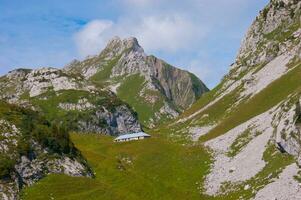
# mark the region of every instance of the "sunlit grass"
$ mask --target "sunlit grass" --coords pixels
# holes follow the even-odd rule
[[[53,196],[56,199],[141,199],[201,199],[200,188],[204,176],[208,171],[210,162],[209,155],[199,146],[184,146],[172,143],[168,141],[155,136],[146,140],[123,143],[113,143],[113,137],[88,134],[89,135],[72,134],[72,140],[81,151],[92,167],[96,174],[96,179],[70,177],[63,175],[51,175],[37,183],[32,187],[26,188],[23,192],[23,199],[48,199]]]

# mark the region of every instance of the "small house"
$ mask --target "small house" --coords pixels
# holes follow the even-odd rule
[[[114,139],[115,142],[123,142],[135,140],[140,140],[151,137],[150,135],[143,132],[136,132],[138,133],[134,133],[121,135]]]

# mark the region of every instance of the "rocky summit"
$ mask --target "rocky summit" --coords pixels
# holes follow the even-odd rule
[[[148,127],[154,127],[156,124],[165,122],[178,116],[182,111],[190,106],[205,93],[209,91],[207,87],[196,76],[191,73],[174,67],[160,59],[153,56],[148,56],[138,42],[136,38],[131,37],[123,40],[118,37],[114,37],[109,42],[103,51],[98,55],[87,59],[83,61],[74,61],[64,68],[67,73],[79,73],[87,80],[105,85],[108,89],[112,91],[122,100],[128,103],[137,113],[142,124]]]
[[[142,124],[146,126],[154,126],[162,121],[174,118],[198,99],[203,93],[209,91],[206,87],[197,77],[190,73],[173,67],[153,56],[147,56],[134,37],[123,40],[114,37],[100,54],[80,62],[76,60],[62,70],[50,67],[44,67],[36,69],[17,69],[10,72],[0,78],[0,199],[18,199],[20,190],[33,184],[48,174],[66,174],[72,176],[82,176],[93,177],[93,174],[85,159],[73,144],[69,137],[69,132],[94,133],[113,136],[142,131]]]
[[[210,172],[206,177],[204,189],[205,193],[211,196],[220,197],[227,199],[234,196],[238,199],[300,199],[300,186],[299,179],[301,162],[300,115],[301,37],[301,2],[294,0],[271,0],[255,19],[247,32],[235,61],[230,67],[230,71],[223,79],[220,84],[197,102],[189,109],[184,112],[175,122],[168,126],[170,131],[194,141],[200,142],[211,151],[214,159]],[[244,193],[238,188],[244,188]]]
[[[13,200],[21,198],[26,200],[41,199],[104,199],[124,200],[157,199],[264,200],[301,200],[301,2],[297,0],[270,0],[254,20],[243,39],[236,58],[227,73],[216,87],[210,91],[196,76],[186,71],[178,69],[155,57],[146,54],[135,38],[121,39],[115,36],[98,55],[89,57],[82,61],[75,60],[62,69],[49,68],[13,70],[0,79],[0,199]],[[115,142],[113,137],[125,133],[142,131],[143,128],[151,137],[137,141]]]
[[[29,107],[44,114],[49,121],[54,121],[62,124],[66,124],[70,130],[85,132],[101,133],[103,134],[116,135],[124,133],[140,131],[141,127],[137,119],[136,114],[128,105],[120,100],[111,92],[98,85],[94,84],[80,75],[69,74],[59,69],[49,68],[35,69],[37,70],[23,69],[18,69],[10,72],[6,75],[0,78],[0,83],[1,98],[11,103],[25,107]]]

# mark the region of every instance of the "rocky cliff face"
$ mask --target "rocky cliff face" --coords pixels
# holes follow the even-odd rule
[[[105,89],[100,85],[96,85],[86,80],[80,74],[74,74],[70,75],[61,70],[52,68],[42,68],[37,70],[19,69],[15,70],[0,78],[0,84],[1,98],[11,103],[15,103],[20,105],[29,107],[42,113],[50,120],[66,124],[72,130],[84,132],[94,132],[115,135],[130,132],[134,132],[142,130],[138,122],[135,114],[130,107],[121,101],[111,92]]]
[[[300,39],[301,35],[300,24],[300,8],[297,1],[290,1],[274,0],[262,10],[260,14],[250,27],[243,41],[236,60],[232,66],[228,78],[234,78],[240,75],[239,74],[249,70],[254,70],[254,68],[262,67],[282,54],[289,54],[295,56],[295,62],[299,61],[300,49]]]
[[[293,95],[281,104],[278,109],[273,121],[272,124],[275,128],[275,141],[279,148],[284,151],[296,157],[298,165],[301,166],[301,135],[300,118],[301,114],[300,107],[300,101],[301,95]]]
[[[0,199],[11,200],[18,199],[18,193],[22,187],[31,185],[45,176],[50,173],[66,174],[72,176],[86,176],[91,177],[92,173],[86,162],[81,155],[73,145],[65,131],[51,124],[41,117],[35,112],[12,105],[6,103],[1,101],[0,104],[0,163]]]
[[[225,78],[226,86],[232,85],[242,86],[242,91],[240,95],[242,99],[247,97],[254,96],[274,81],[282,77],[296,68],[300,68],[301,56],[301,5],[300,1],[290,0],[283,1],[279,0],[273,0],[262,10],[249,29],[243,41],[236,60],[231,67],[231,71]],[[296,115],[295,111],[298,104],[298,90],[291,92],[289,97],[283,96],[283,103],[275,116],[278,120],[274,123],[276,134],[276,142],[288,152],[294,155],[299,155],[301,150],[299,134],[299,129],[296,125]]]
[[[301,2],[294,0],[271,0],[269,4],[261,11],[250,27],[243,41],[235,62],[231,65],[229,73],[225,76],[220,84],[193,105],[168,126],[169,132],[173,132],[173,139],[179,138],[201,143],[211,150],[214,160],[209,174],[206,179],[204,189],[208,195],[241,199],[298,199],[300,195],[300,187],[297,178],[299,170],[301,150],[300,129],[301,43]],[[293,160],[289,155],[293,156]]]
[[[189,72],[178,69],[153,56],[147,56],[142,48],[138,43],[137,38],[129,38],[122,40],[116,37],[111,40],[103,51],[97,56],[81,61],[75,61],[68,65],[65,69],[67,73],[81,73],[86,79],[105,84],[111,90],[116,93],[118,97],[130,104],[138,113],[144,125],[153,126],[157,123],[176,116],[193,103],[204,93],[208,91],[207,87],[195,76]]]

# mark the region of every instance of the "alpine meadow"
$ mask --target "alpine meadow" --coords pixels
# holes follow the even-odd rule
[[[72,60],[63,67],[25,67],[6,70],[0,77],[0,199],[7,200],[84,200],[261,200],[301,200],[301,0],[269,0],[249,26],[233,62],[215,87],[208,86],[209,72],[201,76],[188,63],[182,67],[175,67],[173,63],[188,56],[172,49],[170,55],[177,57],[168,62],[157,57],[169,58],[164,50],[152,51],[153,46],[164,47],[170,29],[180,34],[182,30],[188,31],[180,38],[191,37],[188,33],[189,22],[164,29],[164,17],[155,30],[146,28],[156,20],[146,21],[139,29],[135,26],[126,28],[131,18],[111,23],[107,21],[100,25],[74,21],[85,28],[72,39],[79,39],[84,33],[97,38],[98,42],[88,38],[83,47],[90,50],[94,44],[102,47],[96,54]],[[132,9],[152,9],[153,1],[126,0],[129,5],[135,4]],[[167,16],[176,5],[186,6],[194,1],[175,2],[167,8],[163,1],[159,3]],[[48,15],[56,15],[57,10],[44,15],[44,23],[65,23],[65,29],[70,28],[65,20],[51,21]],[[14,12],[8,10],[1,15],[8,20]],[[167,43],[170,48],[186,49],[176,45],[182,41],[174,41],[175,45]],[[111,5],[116,4],[126,6],[120,0],[102,4]],[[21,57],[14,56],[13,60],[24,59],[30,50]],[[0,30],[0,44],[5,43],[5,39]],[[147,43],[147,37],[156,37],[153,43]],[[221,54],[216,53],[214,60],[222,60]],[[188,48],[195,49],[194,44],[185,43]],[[108,16],[113,15],[115,11],[107,9]],[[212,70],[219,75],[218,69],[211,66]],[[5,59],[0,57],[0,69]],[[47,38],[55,32],[49,31]],[[21,37],[26,41],[27,33]],[[205,5],[207,0],[199,0]],[[229,55],[225,48],[224,56]],[[71,15],[74,11],[64,12]],[[228,17],[217,19],[223,21]],[[231,34],[225,30],[225,35]]]

